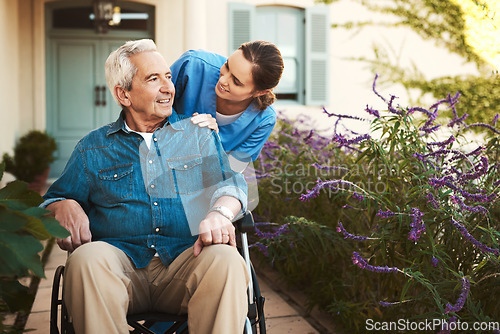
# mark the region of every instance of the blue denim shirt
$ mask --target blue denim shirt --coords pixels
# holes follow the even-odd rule
[[[130,132],[126,129],[122,114],[117,121],[93,131],[78,142],[62,174],[53,184],[44,196],[43,207],[61,199],[73,199],[79,202],[89,218],[93,241],[101,240],[116,246],[127,254],[138,268],[145,267],[157,252],[163,264],[168,265],[182,252],[193,245],[197,238],[197,226],[219,197],[229,195],[239,199],[245,212],[247,202],[245,181],[241,175],[231,170],[218,135],[207,128],[201,128],[173,112],[165,124],[154,132],[150,150],[139,133]]]
[[[215,119],[216,115],[216,97],[215,88],[220,75],[220,69],[228,58],[202,50],[189,50],[171,65],[172,79],[175,85],[176,92],[174,107],[179,114],[191,116],[194,112],[211,114]],[[260,111],[253,102],[234,123],[220,126],[219,132],[225,152],[234,152],[239,159],[247,161],[241,157],[250,157],[253,161],[257,160],[263,146],[269,137],[276,123],[276,113],[272,105]]]

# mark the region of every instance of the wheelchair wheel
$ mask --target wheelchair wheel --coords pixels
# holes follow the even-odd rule
[[[50,315],[50,334],[74,334],[74,330],[70,321],[66,307],[63,302],[62,295],[62,288],[61,283],[63,278],[64,270],[64,266],[60,265],[56,270],[54,277],[52,288],[51,302]],[[60,331],[59,328],[59,324],[60,326]]]
[[[261,294],[261,293],[257,278],[253,265],[251,267],[251,272],[253,285],[254,301],[254,307],[255,311],[253,315],[249,305],[249,316],[251,324],[252,330],[252,334],[256,334],[257,333],[262,334],[266,334],[266,328],[264,312],[264,306],[265,298]]]

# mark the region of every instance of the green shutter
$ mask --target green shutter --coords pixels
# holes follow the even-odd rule
[[[306,46],[306,65],[305,69],[306,79],[306,105],[326,105],[328,101],[329,49],[329,32],[330,28],[328,11],[328,7],[323,5],[318,5],[312,7],[306,8],[306,22],[305,26]]]
[[[253,40],[254,36],[253,28],[255,20],[255,6],[242,3],[229,3],[229,25],[228,29],[229,33],[229,47],[228,54],[230,54],[236,50],[242,43]]]

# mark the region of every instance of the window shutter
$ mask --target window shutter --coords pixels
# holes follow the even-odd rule
[[[228,26],[229,33],[229,50],[228,54],[230,54],[236,50],[242,43],[253,40],[255,34],[253,30],[255,19],[255,6],[243,3],[229,3],[229,28]]]
[[[329,19],[329,7],[322,5],[318,5],[312,7],[306,8],[305,37],[306,35],[306,65],[305,69],[306,81],[306,105],[327,105],[328,99],[329,53],[329,32],[330,28]]]

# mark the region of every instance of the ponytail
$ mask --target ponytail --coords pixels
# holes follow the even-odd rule
[[[256,91],[266,90],[270,90],[267,94],[257,97],[256,101],[260,110],[264,110],[273,103],[275,102],[276,96],[272,91],[278,84],[282,74],[284,66],[282,57],[280,51],[274,44],[264,41],[254,41],[250,42],[244,43],[238,48],[243,52],[244,57],[253,64],[252,75]]]
[[[272,105],[276,100],[276,96],[274,92],[272,90],[267,93],[256,98],[256,101],[258,105],[258,109],[261,111],[265,110],[268,106]]]

